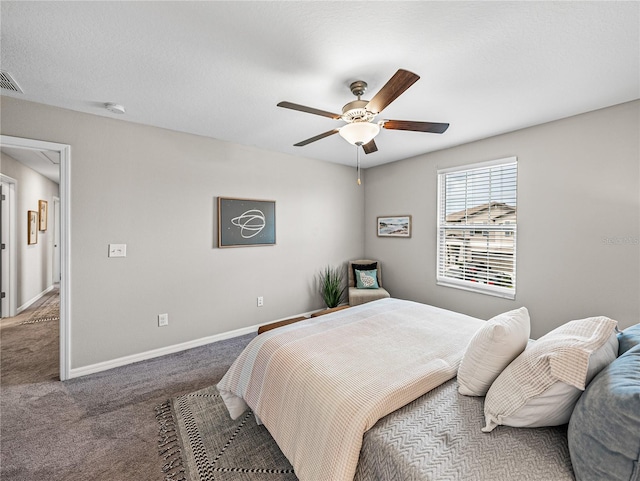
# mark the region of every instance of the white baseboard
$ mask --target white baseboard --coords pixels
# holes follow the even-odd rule
[[[21,306],[17,308],[17,312],[16,313],[18,314],[30,307],[33,304],[44,296],[56,287],[55,285],[52,285],[25,303]]]
[[[96,373],[134,363],[198,347],[212,343],[248,334],[257,332],[257,326],[251,326],[190,341],[123,357],[78,368],[70,368],[69,379]]]
[[[252,333],[256,333],[259,327],[276,321],[269,321],[263,323],[218,334],[186,342],[131,355],[82,367],[70,369],[69,375],[69,379],[75,378],[100,372],[138,362],[198,347],[220,341]],[[310,311],[299,316],[307,316],[316,311]],[[289,316],[280,320],[282,320],[298,316]]]

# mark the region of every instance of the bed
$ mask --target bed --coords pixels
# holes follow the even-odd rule
[[[529,429],[506,427],[487,433],[481,431],[484,421],[482,398],[459,395],[457,381],[455,377],[381,420],[365,434],[354,481],[445,481],[449,480],[498,481],[528,480],[545,481],[573,481],[574,477],[567,442],[567,427],[563,426]]]
[[[384,299],[266,332],[252,340],[217,386],[232,417],[237,418],[248,408],[252,409],[258,421],[263,423],[292,465],[300,481],[372,481],[466,479],[499,481],[508,479],[553,480],[575,480],[567,440],[567,426],[522,429],[503,426],[488,433],[482,431],[487,412],[484,398],[464,396],[458,393],[458,368],[468,345],[488,325],[486,321],[419,303],[391,298]]]

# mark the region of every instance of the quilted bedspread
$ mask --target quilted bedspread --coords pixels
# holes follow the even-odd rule
[[[269,331],[254,338],[237,359],[217,386],[232,417],[236,418],[249,407],[266,427],[292,465],[300,481],[353,481],[364,434],[380,419],[455,376],[464,350],[474,333],[482,326],[484,321],[461,314],[414,302],[390,298],[372,302]]]
[[[422,481],[512,481],[516,480],[537,481],[575,481],[568,446],[566,425],[538,428],[518,428],[503,426],[488,433],[480,431],[485,424],[484,411],[484,397],[459,395],[457,381],[455,377],[382,419],[364,435],[360,459],[357,468],[355,481],[397,481],[401,480]]]

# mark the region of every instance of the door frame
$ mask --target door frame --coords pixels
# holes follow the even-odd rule
[[[60,282],[60,270],[61,266],[60,251],[61,242],[60,229],[60,198],[57,196],[53,196],[53,207],[52,211],[53,217],[53,242],[52,246],[53,254],[53,267],[52,265],[53,280],[54,284]]]
[[[10,136],[0,135],[0,144],[11,147],[35,150],[49,150],[58,152],[60,156],[60,217],[59,221],[60,235],[60,266],[61,270],[60,291],[60,347],[60,380],[69,380],[71,361],[71,334],[70,330],[71,324],[71,270],[70,266],[71,252],[71,145]]]
[[[5,232],[5,237],[8,256],[8,268],[6,265],[3,269],[7,274],[7,278],[3,279],[8,285],[3,284],[4,291],[8,291],[9,295],[5,297],[3,306],[8,317],[14,317],[17,313],[17,220],[17,198],[16,196],[17,184],[16,180],[4,174],[0,174],[0,180],[3,184],[8,186],[8,192],[3,192],[6,198],[4,202],[6,202],[8,215],[6,219],[4,215],[2,216],[3,230],[7,228],[9,234],[7,240]]]

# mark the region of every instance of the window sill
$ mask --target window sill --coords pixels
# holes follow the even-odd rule
[[[514,300],[516,295],[515,289],[502,288],[496,287],[490,287],[484,284],[467,282],[455,282],[457,281],[441,278],[437,278],[436,284],[440,286],[449,287],[468,291],[507,299]]]

